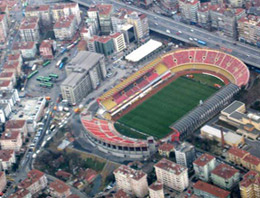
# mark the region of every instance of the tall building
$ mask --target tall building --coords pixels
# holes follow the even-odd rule
[[[200,6],[200,1],[196,0],[178,0],[179,4],[179,9],[184,20],[190,23],[197,23],[197,12]]]
[[[66,67],[67,77],[61,85],[61,91],[63,99],[67,100],[71,103],[78,103],[92,90],[97,88],[100,83],[106,76],[106,68],[105,64],[104,55],[86,51],[80,51],[75,58],[74,58],[68,63]]]
[[[124,190],[125,192],[136,196],[137,197],[144,197],[147,195],[148,191],[147,174],[142,171],[138,170],[135,170],[127,166],[123,165],[122,165],[113,172],[114,174],[117,186],[117,188]]]
[[[199,180],[193,186],[194,194],[200,197],[219,198],[230,198],[230,192],[222,189],[215,186]]]
[[[0,42],[3,43],[6,41],[7,34],[8,30],[8,26],[7,15],[5,14],[0,14]]]
[[[18,186],[18,188],[26,189],[27,190],[33,195],[39,192],[45,188],[47,187],[47,179],[46,175],[42,172],[38,170],[34,169],[27,174],[27,178],[21,182]]]
[[[127,22],[133,26],[135,30],[135,35],[138,40],[140,40],[146,36],[149,35],[149,28],[148,19],[146,15],[144,14],[138,14],[137,12],[133,12],[128,15]]]
[[[65,183],[62,181],[57,179],[57,180],[54,181],[50,183],[49,187],[51,196],[53,197],[62,198],[66,198],[70,196],[71,195],[71,191],[69,186]]]
[[[239,170],[236,169],[226,164],[219,164],[211,173],[211,177],[213,184],[214,184],[224,189],[228,189],[229,190],[233,188],[234,186],[238,184],[240,177],[240,175]]]
[[[113,32],[120,32],[123,25],[127,24],[127,20],[128,14],[132,13],[133,11],[122,8],[120,9],[116,12],[113,13],[111,17],[111,20]]]
[[[70,16],[70,15],[74,15],[76,19],[77,25],[79,25],[81,21],[81,16],[79,7],[78,3],[59,3],[54,5],[52,9],[52,16],[54,21],[56,22],[58,21],[62,18],[66,18]]]
[[[211,7],[210,3],[206,2],[208,3],[201,3],[201,5],[198,10],[197,13],[197,24],[201,27],[206,29],[210,29],[211,25],[210,18],[210,5]]]
[[[112,25],[111,18],[113,11],[113,6],[110,4],[99,4],[92,7],[91,6],[87,12],[87,13],[90,18],[93,18],[97,20],[99,24],[101,34],[104,35],[108,35],[111,33],[112,29]]]
[[[200,179],[207,182],[210,180],[210,174],[212,170],[216,168],[216,158],[213,156],[205,153],[205,154],[202,155],[197,159],[193,162],[193,166],[196,176]]]
[[[96,52],[102,54],[106,55],[104,56],[109,56],[113,54],[115,49],[113,39],[109,36],[97,36],[95,35],[94,37],[88,40],[88,50],[92,52]]]
[[[188,167],[191,167],[193,162],[194,161],[196,157],[195,156],[195,150],[194,146],[186,142],[183,142],[175,148],[175,150],[176,162],[181,165]]]
[[[181,192],[185,190],[189,185],[188,173],[188,169],[185,167],[181,165],[175,163],[164,158],[163,159],[158,162],[158,163],[154,165],[157,178],[157,180],[163,183],[163,185],[167,186],[168,187]]]
[[[154,182],[154,183],[149,186],[149,197],[152,198],[164,198],[163,184],[161,182],[157,181]]]
[[[246,17],[242,17],[237,23],[238,27],[238,39],[239,41],[249,43],[255,45],[260,46],[260,16],[249,15]]]
[[[39,18],[37,17],[27,17],[29,18],[24,18],[20,26],[19,30],[19,34],[21,38],[21,40],[26,42],[27,41],[39,41],[40,37],[39,24]]]
[[[110,36],[112,39],[113,40],[114,48],[116,52],[120,52],[124,50],[126,47],[126,45],[123,33],[117,32],[115,33],[110,35]]]
[[[74,15],[70,15],[67,17],[62,17],[58,19],[56,23],[55,23],[53,28],[55,36],[56,39],[63,40],[71,40],[73,37],[76,31],[76,19]]]
[[[49,5],[30,5],[26,7],[25,12],[25,17],[38,17],[39,19],[40,26],[48,27],[49,26],[52,24],[51,18],[51,14],[50,7]]]
[[[122,26],[121,31],[124,35],[125,40],[127,44],[134,42],[136,40],[137,40],[135,32],[134,26],[130,24],[126,24]]]
[[[260,177],[258,173],[254,171],[249,171],[248,173],[243,176],[243,180],[239,183],[240,193],[241,197],[244,198],[256,198],[260,197]]]

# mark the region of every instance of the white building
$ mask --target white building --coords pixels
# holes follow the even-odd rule
[[[180,192],[184,191],[189,185],[188,173],[188,169],[185,167],[181,165],[175,163],[164,158],[163,159],[158,162],[158,163],[154,165],[157,178],[157,180],[163,183],[163,185],[167,186],[167,187],[171,188]]]
[[[122,33],[116,32],[118,33],[115,33],[109,36],[113,39],[114,47],[116,52],[120,52],[124,50],[126,47],[126,45],[123,33]]]
[[[149,197],[152,198],[164,198],[164,194],[163,185],[161,182],[157,181],[154,182],[154,183],[149,186]]]
[[[188,22],[196,23],[197,21],[197,13],[198,9],[200,6],[200,1],[196,0],[178,0],[179,6],[180,11],[183,18]]]
[[[37,49],[36,42],[32,41],[27,41],[29,42],[20,42],[14,43],[13,48],[14,51],[18,51],[21,52],[23,58],[27,58],[30,59],[35,57],[37,52]]]
[[[205,153],[205,154],[202,155],[193,162],[193,166],[196,176],[201,180],[208,182],[210,179],[210,174],[213,169],[215,169],[216,165],[216,159],[215,157]]]
[[[35,16],[36,17],[31,17],[25,18],[23,19],[19,29],[19,34],[21,38],[22,41],[39,41],[40,37],[39,24],[39,18]]]
[[[22,139],[21,132],[17,131],[7,132],[6,130],[2,135],[0,141],[2,151],[3,150],[13,150],[17,152],[20,151],[20,150],[22,146]]]
[[[136,196],[137,197],[144,197],[147,195],[148,191],[147,174],[139,170],[135,170],[127,166],[123,165],[122,165],[114,171],[114,175],[116,180],[117,186],[117,188],[124,190],[125,192]]]
[[[40,25],[45,27],[50,26],[52,21],[51,22],[50,6],[48,5],[30,5],[26,7],[25,12],[25,17],[38,17],[40,21]]]
[[[187,167],[191,167],[192,165],[192,163],[195,159],[195,150],[194,146],[186,142],[184,142],[182,143],[176,147],[175,146],[175,151],[176,161],[177,163]]]
[[[15,152],[14,150],[0,150],[0,159],[1,169],[3,170],[7,170],[12,167],[13,164],[16,163]]]

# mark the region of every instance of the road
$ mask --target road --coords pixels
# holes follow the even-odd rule
[[[207,42],[207,47],[214,49],[219,49],[223,47],[227,49],[231,49],[233,51],[231,52],[226,51],[226,52],[237,57],[246,63],[253,66],[260,68],[260,52],[259,48],[247,45],[240,42],[237,42],[229,38],[224,37],[208,31],[203,29],[192,26],[175,21],[172,19],[162,16],[146,10],[129,5],[113,0],[102,0],[103,3],[112,3],[115,9],[122,8],[126,8],[130,9],[144,13],[148,16],[150,29],[151,30],[168,36],[185,42],[191,43],[200,47],[205,47],[198,44],[194,41],[190,41],[189,38],[196,38]],[[85,6],[90,6],[94,2],[91,0],[71,0]],[[180,30],[182,33],[178,35],[176,33]],[[170,30],[170,33],[166,33],[166,30]]]

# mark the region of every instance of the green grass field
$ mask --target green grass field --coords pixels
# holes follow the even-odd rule
[[[198,105],[200,100],[205,100],[210,96],[217,91],[217,89],[201,83],[197,81],[183,77],[180,77],[162,89],[157,93],[148,99],[131,111],[119,119],[118,121],[128,127],[133,128],[148,135],[155,136],[153,137],[160,138],[165,137],[171,130],[169,127],[172,123],[179,119],[183,116],[188,112]],[[133,137],[140,138],[140,134],[131,130],[122,130],[115,126],[123,135]]]
[[[207,75],[198,73],[196,74],[191,74],[195,77],[193,79],[202,83],[203,84],[209,85],[210,86],[214,86],[214,84],[220,84],[218,85],[223,86],[225,85],[224,82],[217,78],[213,76],[209,75]]]

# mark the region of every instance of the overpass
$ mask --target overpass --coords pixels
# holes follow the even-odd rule
[[[244,62],[255,67],[260,68],[260,49],[252,46],[237,42],[229,38],[222,37],[206,30],[178,22],[171,19],[137,7],[130,5],[125,4],[121,2],[114,0],[100,0],[101,4],[102,3],[114,4],[113,5],[115,9],[122,8],[126,8],[140,12],[144,13],[148,16],[150,30],[170,37],[175,39],[201,47],[206,47],[198,44],[194,39],[194,38],[205,41],[207,43],[207,47],[214,49],[221,50],[226,52],[237,57]],[[99,1],[85,0],[71,0],[87,7]],[[170,30],[170,33],[167,33],[166,30]],[[179,31],[183,32],[180,34],[177,32]],[[192,38],[193,40],[189,39]]]

